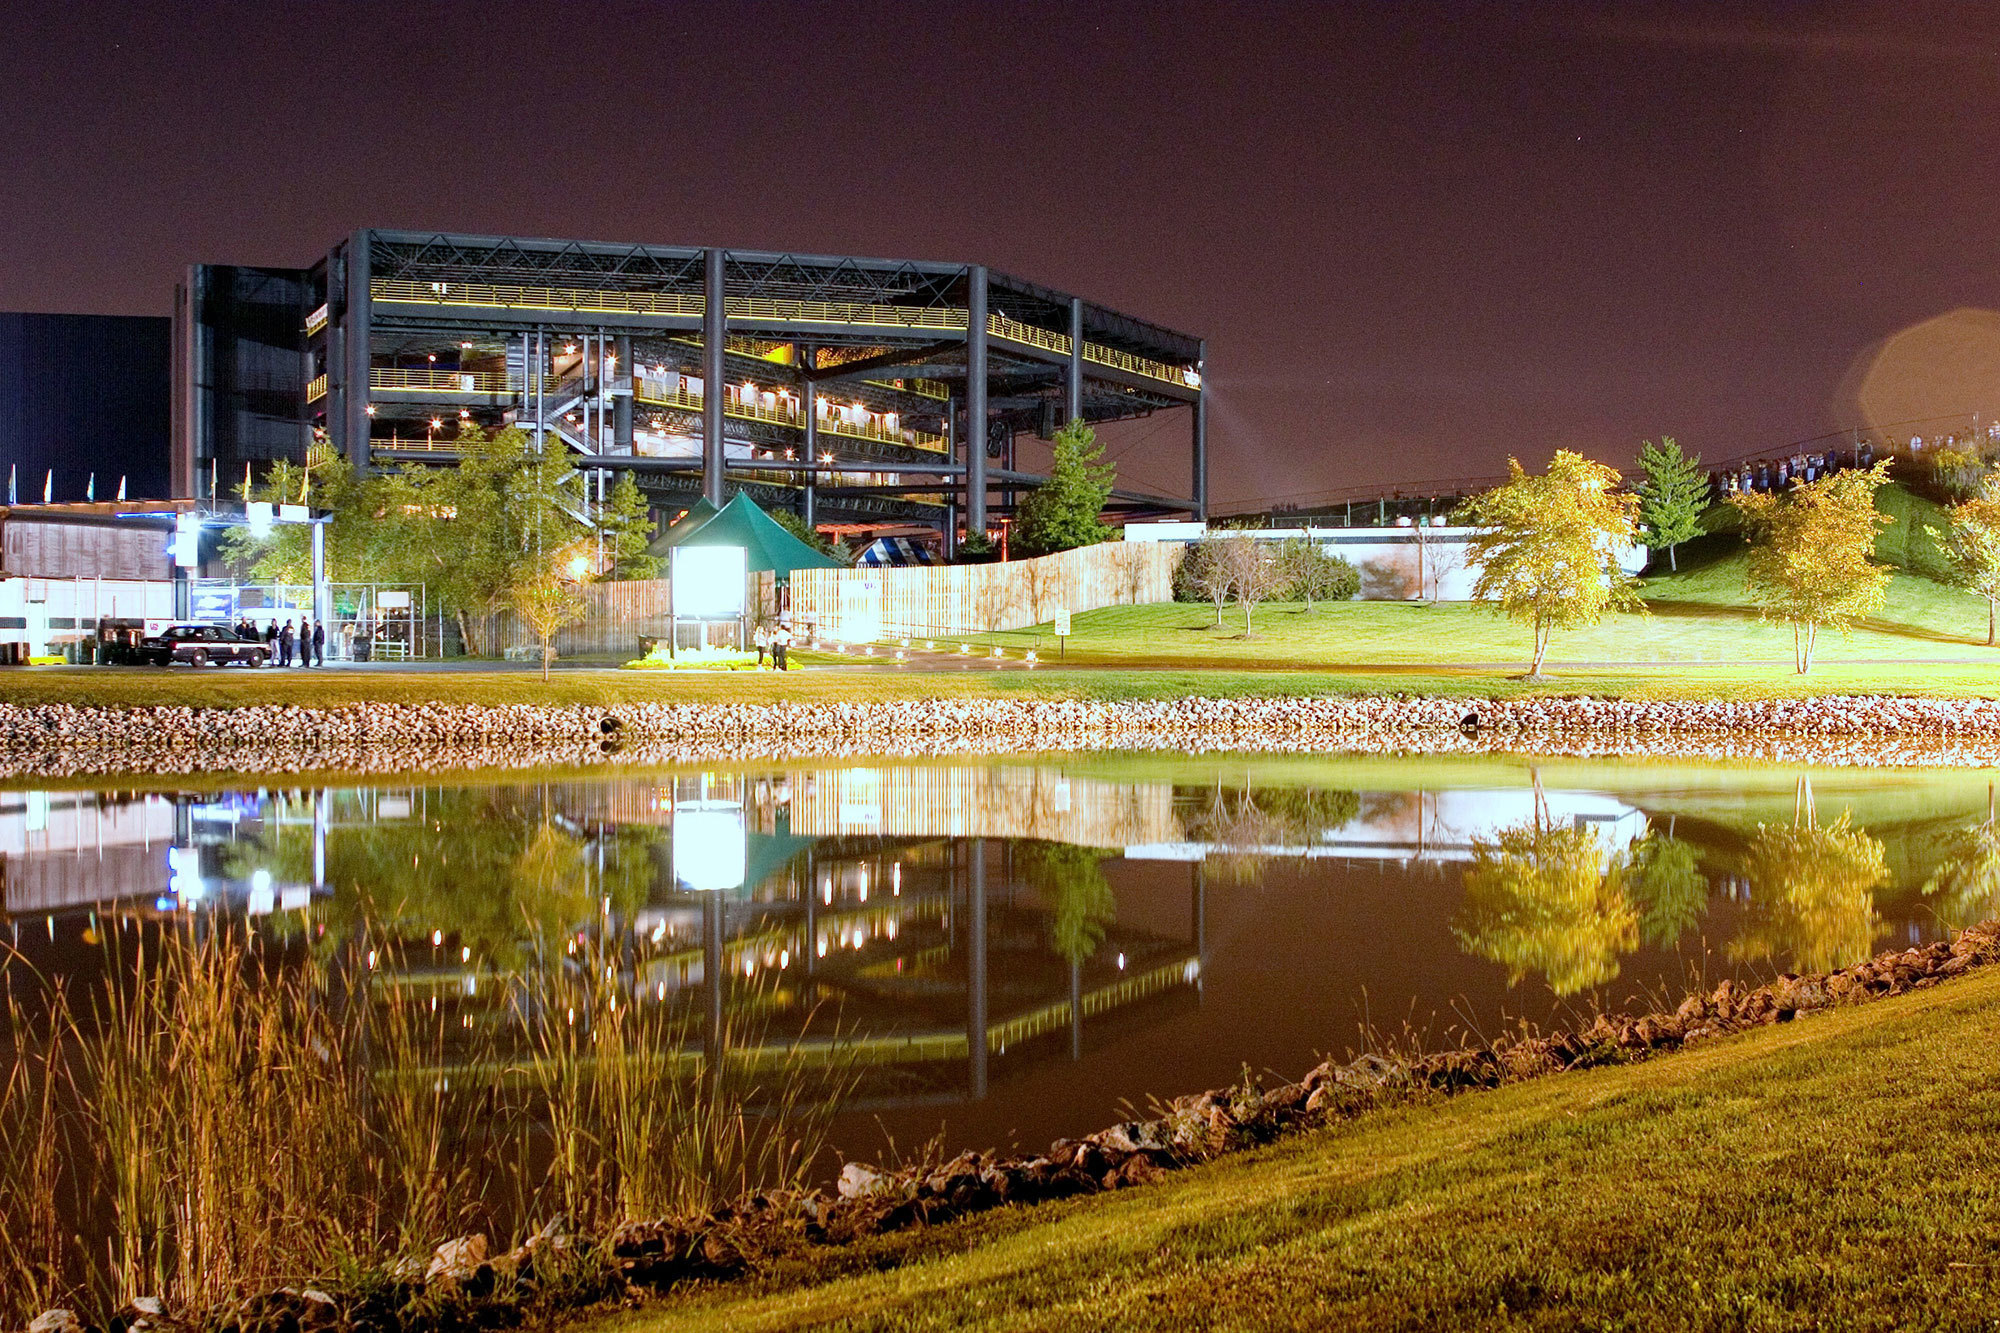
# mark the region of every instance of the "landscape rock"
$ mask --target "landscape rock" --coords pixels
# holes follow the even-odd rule
[[[447,1242],[437,1247],[423,1276],[427,1283],[439,1281],[462,1284],[472,1282],[487,1265],[488,1253],[488,1240],[483,1234],[473,1234]]]

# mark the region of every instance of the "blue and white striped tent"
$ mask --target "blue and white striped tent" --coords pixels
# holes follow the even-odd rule
[[[856,565],[862,567],[887,567],[928,566],[940,563],[935,548],[909,537],[883,537],[875,540],[863,549],[856,561]]]

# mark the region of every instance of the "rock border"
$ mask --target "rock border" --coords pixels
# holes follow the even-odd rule
[[[733,1279],[778,1259],[996,1209],[1152,1184],[1183,1168],[1358,1117],[1373,1109],[1469,1093],[1578,1069],[1637,1062],[1719,1036],[1922,989],[2000,962],[2000,919],[1965,929],[1951,940],[1884,954],[1845,969],[1807,976],[1787,974],[1754,989],[1726,980],[1710,992],[1691,994],[1671,1013],[1599,1016],[1584,1029],[1512,1035],[1482,1046],[1402,1058],[1369,1053],[1346,1063],[1323,1062],[1298,1080],[1266,1089],[1255,1082],[1174,1098],[1149,1120],[1125,1122],[1079,1139],[1061,1139],[1033,1157],[964,1152],[948,1161],[887,1170],[853,1161],[843,1165],[834,1194],[754,1195],[697,1218],[630,1223],[596,1239],[569,1236],[552,1224],[506,1255],[489,1256],[487,1238],[477,1235],[448,1240],[428,1259],[402,1260],[375,1288],[341,1294],[291,1286],[260,1294],[220,1311],[169,1313],[155,1297],[134,1298],[100,1332],[66,1309],[43,1312],[27,1333],[431,1333],[505,1327],[610,1300],[637,1301],[691,1281]]]
[[[1732,761],[1745,759],[1874,767],[2000,767],[2000,701],[1860,696],[1794,700],[1655,703],[1575,697],[1472,701],[1432,697],[1342,696],[1102,702],[1067,700],[919,700],[857,703],[705,704],[642,703],[609,707],[433,704],[122,708],[0,704],[0,778],[344,772],[363,775],[560,766],[660,765],[813,759],[1043,753],[1109,749],[1276,753],[1516,754],[1581,758],[1632,757]]]

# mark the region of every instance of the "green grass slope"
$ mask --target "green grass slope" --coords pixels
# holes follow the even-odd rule
[[[1188,1172],[1148,1189],[999,1214],[827,1255],[821,1268],[773,1271],[756,1286],[716,1288],[598,1323],[592,1333],[694,1333],[698,1330],[873,1330],[1610,1329],[1991,1329],[2000,1299],[2000,985],[1994,974],[1728,1039],[1645,1064],[1564,1075],[1431,1106],[1388,1112]]]

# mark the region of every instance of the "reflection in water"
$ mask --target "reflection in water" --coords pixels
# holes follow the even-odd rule
[[[1639,910],[1639,936],[1645,944],[1656,947],[1671,947],[1698,924],[1706,912],[1710,884],[1699,868],[1699,852],[1692,844],[1665,833],[1652,832],[1632,845],[1627,881]]]
[[[767,1110],[782,1106],[786,1068],[854,1070],[846,1144],[873,1153],[882,1125],[908,1144],[947,1126],[953,1146],[1029,1143],[1102,1126],[1123,1100],[1220,1084],[1247,1062],[1294,1071],[1340,1043],[1364,1009],[1424,1017],[1458,1007],[1476,1022],[1552,1015],[1564,996],[1619,1007],[1678,988],[1692,971],[1741,974],[1838,966],[1868,954],[1883,935],[1929,932],[1995,911],[2000,852],[1983,776],[1820,776],[1847,812],[1819,823],[1791,773],[1572,766],[1555,777],[1499,762],[1193,759],[1105,755],[1039,763],[799,764],[512,784],[180,793],[0,792],[0,887],[9,937],[35,967],[82,982],[129,966],[139,942],[178,922],[236,921],[283,954],[355,980],[357,995],[415,997],[439,1022],[435,1074],[474,1089],[498,1066],[530,1066],[570,1022],[553,989],[588,975],[606,1007],[580,1031],[629,1014],[633,1047],[659,1051],[658,1068],[737,1070]]]
[[[1624,855],[1608,851],[1595,827],[1581,823],[1551,828],[1535,820],[1499,831],[1492,839],[1475,841],[1472,864],[1464,871],[1465,903],[1453,932],[1468,952],[1507,966],[1511,986],[1530,974],[1542,976],[1556,995],[1566,996],[1617,977],[1620,958],[1638,946],[1638,916],[1625,894],[1627,865]]]
[[[1851,812],[1843,812],[1828,826],[1813,822],[1809,807],[1801,822],[1789,825],[1759,825],[1745,859],[1745,874],[1756,888],[1740,935],[1730,945],[1731,956],[1742,960],[1787,959],[1792,970],[1804,972],[1828,970],[1868,956],[1879,933],[1873,891],[1890,883],[1883,842],[1851,826]]]
[[[1944,925],[1959,929],[2000,916],[2000,823],[1996,823],[1993,785],[1988,785],[1985,819],[1956,831],[1950,837],[1947,854],[1923,889]]]

